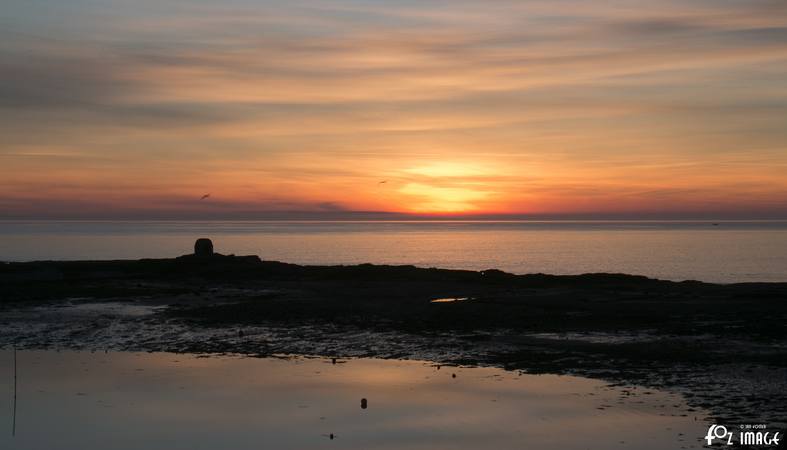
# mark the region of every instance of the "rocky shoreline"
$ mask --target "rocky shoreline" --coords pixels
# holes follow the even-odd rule
[[[719,424],[762,423],[783,428],[787,410],[787,282],[720,285],[696,282],[677,283],[621,274],[592,274],[575,276],[515,275],[493,270],[479,272],[418,268],[410,266],[302,266],[261,260],[255,256],[192,256],[155,260],[9,263],[0,265],[0,347],[102,350],[162,351],[188,353],[239,353],[254,356],[289,354],[335,357],[368,357],[430,360],[440,364],[488,365],[536,373],[572,374],[603,379],[619,385],[664,389],[683,394],[690,405],[689,416],[696,409],[708,410]]]

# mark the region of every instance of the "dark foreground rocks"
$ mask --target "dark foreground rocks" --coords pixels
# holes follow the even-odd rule
[[[410,266],[302,266],[261,260],[255,256],[237,257],[214,254],[209,257],[185,257],[161,260],[11,263],[0,267],[0,345],[180,351],[198,353],[231,352],[262,356],[281,353],[432,359],[440,363],[485,364],[532,372],[570,373],[678,391],[695,407],[711,410],[717,420],[732,423],[775,423],[787,416],[787,283],[759,283],[720,285],[695,282],[678,283],[622,274],[591,274],[575,276],[515,275],[493,270],[479,272],[417,268]],[[150,315],[66,314],[62,305],[109,304],[151,306]]]

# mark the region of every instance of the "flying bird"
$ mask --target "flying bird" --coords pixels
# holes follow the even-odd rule
[[[200,200],[204,200],[210,197],[211,194],[210,193],[203,195],[200,199]]]
[[[381,181],[377,184],[384,184],[388,182],[388,180],[384,180],[382,181]]]

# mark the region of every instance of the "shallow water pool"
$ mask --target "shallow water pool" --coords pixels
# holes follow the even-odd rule
[[[679,396],[632,386],[612,386],[600,381],[568,376],[522,374],[490,368],[440,367],[427,362],[365,359],[338,360],[310,358],[248,358],[233,356],[202,357],[164,353],[98,353],[63,351],[21,351],[17,353],[16,424],[13,430],[13,351],[0,351],[0,390],[8,406],[0,411],[0,448],[7,449],[309,449],[313,448],[374,449],[616,449],[700,448],[707,425],[703,412],[690,411]]]

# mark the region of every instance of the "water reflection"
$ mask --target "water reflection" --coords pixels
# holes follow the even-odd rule
[[[447,298],[440,298],[434,299],[429,302],[433,303],[449,303],[465,301],[470,300],[470,298],[468,297],[451,297]]]
[[[11,408],[0,410],[0,420],[10,427],[0,438],[0,448],[7,449],[233,449],[307,449],[338,445],[342,448],[420,449],[425,448],[499,448],[582,449],[637,448],[641,449],[700,448],[699,439],[707,427],[702,416],[680,417],[688,409],[679,397],[655,391],[643,396],[630,394],[637,389],[610,387],[601,382],[576,377],[523,375],[490,368],[455,368],[447,373],[436,366],[421,362],[366,360],[344,360],[342,365],[319,359],[258,359],[234,357],[203,358],[171,354],[27,352],[18,353],[19,397],[16,437],[11,436]],[[13,390],[13,351],[0,351],[0,388],[10,401]]]

